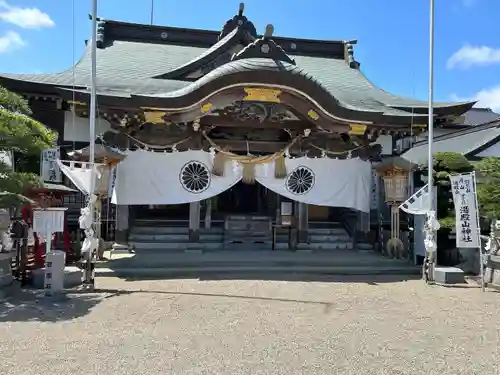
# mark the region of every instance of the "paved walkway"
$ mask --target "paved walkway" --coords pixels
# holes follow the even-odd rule
[[[317,282],[232,280],[207,281],[189,280],[147,281],[125,281],[113,278],[97,279],[99,287],[107,290],[93,294],[71,294],[67,300],[51,301],[26,292],[14,292],[10,298],[0,300],[0,374],[18,375],[63,374],[121,374],[215,374],[219,375],[256,374],[358,374],[441,374],[487,375],[498,374],[500,358],[500,334],[499,327],[500,295],[493,292],[482,293],[479,289],[426,286],[420,281],[399,281],[382,278],[322,280]]]

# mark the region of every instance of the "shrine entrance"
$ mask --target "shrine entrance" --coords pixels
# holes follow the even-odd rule
[[[273,193],[263,186],[257,183],[253,184],[246,184],[240,181],[231,188],[217,196],[217,212],[225,214],[263,215],[273,215],[274,213],[277,194]]]

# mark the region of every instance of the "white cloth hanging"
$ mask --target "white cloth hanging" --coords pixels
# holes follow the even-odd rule
[[[256,180],[264,186],[276,193],[296,201],[319,206],[340,207],[346,207],[369,213],[370,208],[371,186],[371,164],[358,158],[354,159],[339,160],[327,158],[313,158],[301,157],[292,159],[286,159],[286,165],[288,173],[286,179],[279,179],[274,176],[274,162],[256,166]]]
[[[70,180],[78,190],[88,195],[90,191],[91,181],[91,175],[92,169],[90,163],[86,163],[78,162],[57,160],[60,169]],[[110,177],[111,170],[104,164],[99,164],[95,163],[94,167],[96,171],[95,176],[95,183],[93,191],[97,194],[107,194],[109,190],[109,185],[112,180]],[[79,167],[75,166],[77,165],[82,165]]]
[[[117,167],[115,185],[112,198],[112,203],[120,205],[156,205],[181,204],[199,201],[218,195],[235,185],[243,177],[241,168],[236,162],[230,161],[226,162],[223,176],[215,176],[211,173],[213,165],[214,154],[203,151],[191,151],[168,153],[159,153],[141,150],[127,152],[127,157]]]
[[[429,200],[428,183],[426,185],[413,194],[413,195],[400,205],[399,208],[400,209],[407,213],[415,215],[423,215],[429,213]]]

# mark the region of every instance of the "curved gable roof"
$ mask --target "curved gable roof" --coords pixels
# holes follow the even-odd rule
[[[128,95],[132,94],[145,95],[163,94],[182,89],[191,83],[179,80],[176,74],[182,74],[192,68],[212,59],[224,49],[241,37],[235,28],[218,43],[219,32],[213,31],[173,28],[122,23],[114,21],[104,21],[102,28],[102,47],[97,52],[98,91],[113,94]],[[271,38],[295,61],[297,67],[318,82],[348,109],[390,113],[395,116],[406,117],[426,112],[428,102],[389,93],[373,84],[359,69],[351,68],[344,58],[345,43],[340,41],[325,41],[275,37]],[[90,49],[88,45],[84,54],[75,66],[61,73],[49,74],[0,74],[0,81],[10,86],[28,85],[34,93],[43,88],[46,92],[58,87],[77,89],[84,89],[90,86]],[[472,106],[473,102],[451,103],[442,103],[436,102],[435,107],[436,115],[460,115]],[[154,79],[160,77],[165,79]]]

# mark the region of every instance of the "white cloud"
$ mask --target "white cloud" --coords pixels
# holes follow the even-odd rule
[[[0,53],[4,53],[7,52],[24,47],[26,43],[19,34],[13,31],[9,31],[4,35],[0,36]]]
[[[486,46],[477,46],[465,45],[453,54],[447,61],[447,68],[452,69],[456,67],[466,69],[475,66],[485,66],[500,63],[500,48],[494,48]]]
[[[9,5],[6,1],[0,0],[0,21],[2,21],[10,23],[25,29],[37,29],[56,26],[55,24],[48,14],[43,12],[37,8],[25,8]]]
[[[500,85],[498,85],[490,88],[481,90],[472,96],[468,98],[461,98],[456,95],[452,95],[453,100],[460,101],[479,101],[474,107],[486,108],[490,108],[496,112],[500,112]]]

